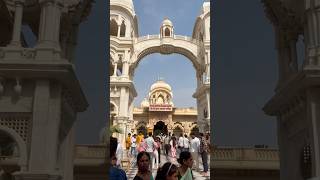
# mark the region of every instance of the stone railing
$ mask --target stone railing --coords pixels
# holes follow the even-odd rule
[[[105,153],[106,155],[105,149],[106,151],[106,146],[104,145],[76,145],[75,148],[75,158],[78,159],[105,159]]]
[[[138,37],[137,41],[139,42],[147,40],[156,39],[160,39],[160,34],[158,35],[149,35]]]
[[[279,161],[279,154],[277,149],[273,149],[261,148],[262,149],[256,148],[215,148],[213,152],[213,158],[214,160],[225,161],[237,161],[241,160],[246,161]]]
[[[11,159],[15,159],[19,157],[17,156],[4,156],[0,155],[0,161]]]
[[[17,156],[0,156],[0,168],[1,170],[1,165],[5,166],[9,166],[18,165],[19,159],[19,157]]]
[[[128,81],[132,81],[129,76],[125,76],[119,75],[121,76],[108,76],[110,77],[110,81],[124,81],[124,80]]]
[[[26,48],[20,47],[15,49],[6,47],[0,47],[0,62],[2,58],[3,59],[8,58],[15,57],[19,56],[19,59],[23,59],[27,60],[34,59],[34,58],[36,54],[36,50],[33,48]]]
[[[42,51],[41,49],[37,48],[16,47],[13,46],[9,46],[5,47],[0,47],[0,62],[7,62],[26,61],[33,61],[37,58],[43,59],[43,53],[38,53],[38,51]],[[61,53],[59,49],[55,48],[48,48],[46,49],[47,51],[45,57],[45,59],[54,60],[60,60],[62,59],[67,61],[69,61],[61,57]]]
[[[178,35],[174,35],[173,38],[173,39],[178,40],[182,40],[190,42],[197,44],[198,44],[198,41],[197,40],[187,36]],[[138,37],[137,42],[141,42],[146,40],[159,39],[160,39],[160,34],[156,35],[149,35]],[[168,38],[170,38],[169,36]]]

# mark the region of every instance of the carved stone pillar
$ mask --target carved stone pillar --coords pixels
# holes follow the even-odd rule
[[[117,74],[117,62],[115,62],[114,67],[114,69],[113,76],[117,76],[116,72]]]
[[[292,54],[292,53],[296,53],[296,40],[292,38],[288,35],[288,29],[284,29],[282,28],[276,27],[276,47],[278,54],[278,63],[279,73],[278,86],[280,86],[287,80],[288,80],[295,70],[293,69],[297,69],[297,60],[296,58],[296,54]],[[289,67],[293,65],[293,66],[296,66],[296,67],[292,68]]]
[[[127,77],[129,74],[129,65],[130,55],[128,50],[126,50],[124,56],[123,67],[123,71],[122,76],[123,76]]]
[[[41,14],[40,18],[39,35],[38,47],[55,48],[60,49],[59,37],[60,33],[60,26],[61,10],[63,6],[61,2],[61,0],[38,0],[41,5]]]
[[[21,46],[20,39],[21,33],[22,27],[21,29],[22,23],[23,9],[23,5],[25,1],[26,0],[15,0],[15,7],[14,24],[12,36],[12,40],[10,44],[10,45],[15,46]]]
[[[117,37],[120,37],[120,31],[121,25],[118,25],[118,28]]]
[[[306,13],[307,20],[305,30],[306,40],[307,38],[306,45],[307,49],[306,56],[306,66],[311,66],[320,65],[320,15],[319,10],[320,12],[320,1],[318,0],[306,0]]]

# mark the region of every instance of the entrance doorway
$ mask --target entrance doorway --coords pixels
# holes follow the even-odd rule
[[[167,134],[168,132],[167,126],[166,126],[164,122],[160,121],[155,124],[157,125],[154,125],[154,129],[153,132],[154,136],[156,136],[162,133],[163,134]]]

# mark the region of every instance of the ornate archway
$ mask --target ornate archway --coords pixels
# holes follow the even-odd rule
[[[25,171],[27,167],[27,147],[24,141],[17,132],[12,129],[4,126],[1,126],[0,124],[0,133],[1,133],[10,137],[17,145],[19,157],[19,161],[18,163],[20,167],[21,171]]]
[[[179,135],[184,134],[184,129],[182,125],[178,123],[176,123],[175,125],[174,123],[173,130],[173,134],[176,136],[181,136]]]
[[[165,134],[169,133],[168,132],[168,129],[166,124],[162,121],[158,121],[154,126],[153,130],[153,134],[156,136],[160,134],[160,133]]]

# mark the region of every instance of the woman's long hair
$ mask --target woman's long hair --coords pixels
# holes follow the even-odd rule
[[[158,169],[157,174],[155,180],[166,180],[167,175],[168,176],[172,176],[176,171],[177,173],[178,167],[172,163],[168,162],[163,165],[163,166]]]
[[[173,143],[172,143],[174,148],[175,146],[176,148],[176,138],[174,136],[171,138]]]

